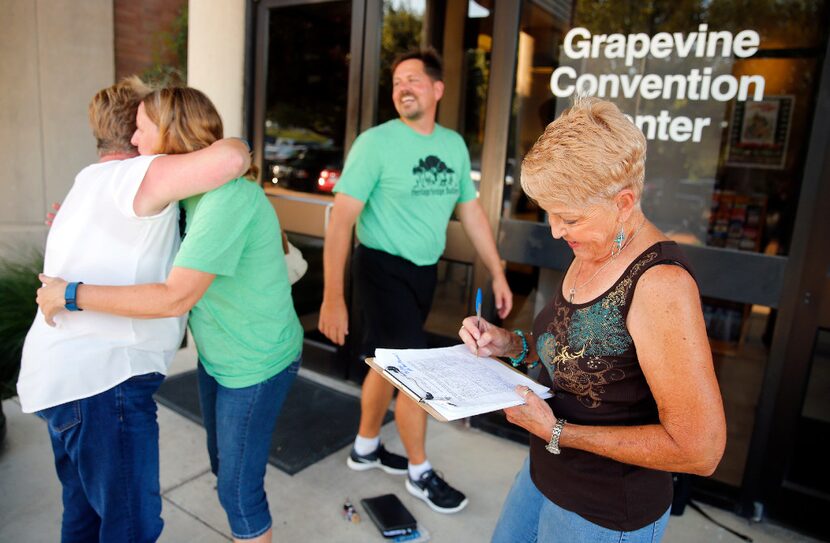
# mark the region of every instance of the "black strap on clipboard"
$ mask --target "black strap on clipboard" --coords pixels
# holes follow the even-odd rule
[[[392,378],[413,395],[417,399],[419,403],[425,403],[428,401],[435,401],[444,402],[448,405],[457,406],[449,401],[450,398],[437,398],[430,392],[420,386],[414,378],[404,375],[400,369],[396,366],[390,365],[385,367],[383,371]],[[423,395],[418,393],[402,380],[404,378],[411,382],[423,391]]]

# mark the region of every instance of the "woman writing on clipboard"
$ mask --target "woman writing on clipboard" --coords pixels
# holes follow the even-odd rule
[[[695,280],[682,250],[647,220],[639,206],[643,188],[646,142],[642,132],[610,102],[583,97],[548,127],[524,159],[521,179],[523,190],[547,212],[553,237],[565,239],[575,255],[555,296],[536,317],[532,331],[509,331],[473,317],[466,318],[458,334],[468,347],[483,356],[509,357],[514,365],[543,363],[540,382],[551,387],[554,396],[545,402],[523,386],[516,390],[526,398],[526,404],[505,410],[509,421],[530,431],[530,454],[512,486],[493,535],[494,542],[539,541],[659,541],[667,524],[672,495],[672,471],[709,476],[717,466],[725,448],[726,424]]]

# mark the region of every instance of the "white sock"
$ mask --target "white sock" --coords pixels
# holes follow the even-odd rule
[[[432,469],[431,463],[427,460],[425,462],[417,465],[410,463],[408,464],[408,468],[409,476],[413,481],[418,481],[423,474]]]
[[[356,453],[362,456],[374,452],[378,447],[380,443],[380,437],[376,436],[372,438],[368,438],[357,435],[355,439],[354,446]]]

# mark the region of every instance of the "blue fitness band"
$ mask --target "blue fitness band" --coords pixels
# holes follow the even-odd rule
[[[65,308],[69,311],[82,311],[82,309],[77,306],[76,299],[76,295],[77,289],[79,285],[84,284],[81,282],[71,282],[67,284],[65,292]]]
[[[529,347],[526,339],[524,333],[519,329],[517,329],[513,332],[518,335],[522,343],[522,351],[520,355],[515,358],[511,357],[508,357],[513,367],[518,367],[526,358],[529,352]]]

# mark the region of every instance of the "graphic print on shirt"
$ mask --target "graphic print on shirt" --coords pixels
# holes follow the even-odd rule
[[[622,310],[634,283],[632,279],[641,269],[657,257],[653,252],[642,257],[613,288],[602,297],[586,307],[576,308],[563,303],[561,297],[555,301],[554,308],[557,315],[549,325],[547,331],[537,339],[537,352],[556,387],[572,394],[587,408],[596,408],[603,404],[602,397],[608,385],[626,378],[626,373],[619,365],[620,360],[633,346],[633,341],[627,330]]]
[[[417,196],[430,196],[450,194],[459,194],[459,180],[456,172],[445,163],[438,157],[434,155],[428,155],[427,157],[420,159],[412,169],[412,173],[414,177],[414,185],[410,195]]]

